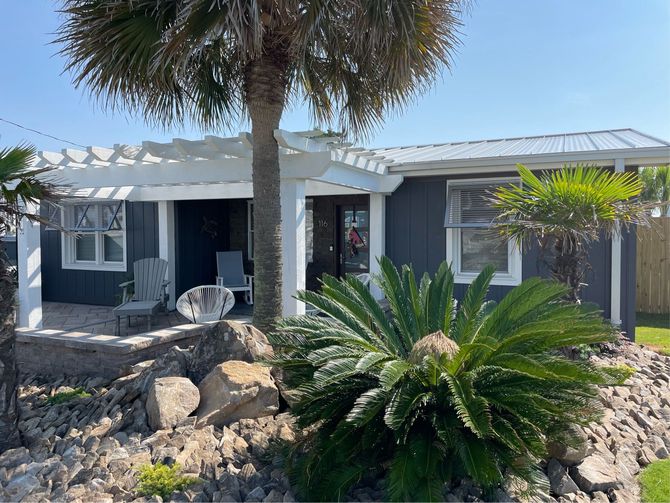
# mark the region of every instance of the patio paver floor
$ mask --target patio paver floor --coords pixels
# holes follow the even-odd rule
[[[115,325],[115,319],[112,306],[85,305],[54,302],[43,302],[42,308],[43,320],[43,328],[70,331],[76,330],[101,335],[114,335]],[[187,319],[176,311],[166,312],[160,312],[152,318],[152,331],[190,323]],[[127,336],[136,335],[147,332],[147,321],[145,316],[131,316],[129,325],[126,317],[121,317],[121,336]],[[244,322],[249,322],[252,315],[252,306],[240,304],[234,307],[224,318]]]

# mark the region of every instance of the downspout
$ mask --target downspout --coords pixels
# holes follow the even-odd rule
[[[610,319],[615,326],[620,326],[622,322],[621,317],[622,261],[622,240],[621,229],[619,228],[612,237],[611,246],[611,280]],[[623,173],[625,170],[625,163],[623,159],[615,159],[614,167],[615,173]]]

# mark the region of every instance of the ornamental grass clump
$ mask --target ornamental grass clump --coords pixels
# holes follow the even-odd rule
[[[558,350],[568,345],[591,344],[609,340],[611,332],[595,309],[563,301],[568,287],[557,282],[535,278],[524,281],[497,304],[485,300],[494,269],[487,266],[471,285],[459,303],[454,298],[454,277],[447,263],[442,263],[433,279],[425,274],[418,284],[411,266],[397,270],[387,257],[380,258],[381,275],[375,279],[389,303],[390,315],[378,304],[366,286],[352,276],[342,280],[325,276],[321,292],[301,292],[298,297],[329,316],[298,316],[285,319],[270,339],[277,351],[272,363],[284,370],[284,383],[294,398],[291,411],[309,434],[288,453],[287,468],[304,499],[315,500],[342,500],[353,485],[368,478],[383,478],[389,500],[442,500],[444,485],[467,475],[487,490],[493,490],[507,476],[517,476],[536,487],[541,483],[539,462],[546,454],[546,443],[551,440],[567,440],[570,425],[587,423],[598,417],[597,385],[612,382],[611,374],[586,361],[569,361]]]

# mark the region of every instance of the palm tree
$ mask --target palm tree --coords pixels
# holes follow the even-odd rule
[[[643,184],[643,189],[641,195],[641,200],[657,203],[661,216],[670,216],[670,164],[665,166],[649,167],[644,167],[639,170],[639,176]]]
[[[44,221],[40,216],[26,211],[33,204],[42,201],[55,201],[59,195],[55,185],[43,176],[52,168],[33,169],[29,168],[36,153],[33,146],[22,145],[12,148],[0,149],[0,237],[17,229],[23,217],[33,221]],[[15,308],[16,278],[3,248],[0,248],[0,383],[2,383],[0,401],[0,452],[19,445],[21,441],[18,429],[18,413],[16,397],[17,371],[15,356]]]
[[[490,198],[493,206],[500,210],[497,225],[502,235],[522,246],[536,240],[543,253],[550,252],[550,259],[546,261],[553,277],[570,287],[569,299],[578,303],[584,278],[588,268],[588,251],[590,243],[600,240],[601,235],[612,236],[620,233],[622,227],[626,228],[632,224],[647,223],[647,206],[637,201],[642,189],[642,183],[634,172],[617,173],[596,167],[580,165],[544,172],[538,177],[527,167],[517,164],[522,184],[500,187]]]
[[[208,130],[229,127],[240,119],[250,119],[254,145],[252,163],[255,231],[254,256],[256,282],[254,324],[261,329],[269,329],[281,315],[281,249],[278,146],[273,135],[288,104],[306,102],[313,120],[321,126],[337,121],[340,129],[360,137],[382,122],[385,115],[408,104],[412,98],[428,90],[441,69],[449,66],[451,53],[457,42],[457,29],[465,0],[236,0],[64,0],[65,20],[56,39],[68,61],[66,69],[74,73],[75,86],[84,85],[112,109],[123,108],[161,126],[180,125],[188,121]]]

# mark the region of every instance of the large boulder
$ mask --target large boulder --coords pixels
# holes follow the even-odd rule
[[[577,493],[580,489],[578,487],[568,474],[566,469],[555,459],[551,459],[547,466],[547,473],[550,483],[551,492],[556,495],[562,496],[573,493]]]
[[[182,349],[175,345],[165,353],[156,358],[149,366],[142,371],[135,381],[136,385],[144,398],[156,379],[164,377],[186,377],[190,359],[190,351]]]
[[[606,492],[611,489],[619,489],[623,487],[619,471],[616,466],[609,462],[598,454],[594,454],[585,458],[581,464],[571,468],[571,473],[572,477],[579,487],[579,488],[588,493],[599,491]]]
[[[189,379],[182,377],[163,377],[155,379],[149,389],[146,404],[149,425],[153,431],[173,428],[197,409],[200,401],[200,394],[198,389]]]
[[[251,364],[241,361],[228,361],[216,366],[202,381],[199,386],[200,396],[200,404],[197,411],[198,425],[213,425],[222,427],[244,418],[257,418],[275,414],[278,410],[278,390],[270,373],[270,369],[259,364]]]
[[[259,358],[272,355],[272,348],[264,334],[251,325],[232,321],[222,321],[205,329],[193,350],[189,368],[189,377],[197,384],[218,365],[227,361],[235,360],[253,363],[259,360]]]
[[[566,466],[572,466],[578,464],[588,455],[593,451],[588,437],[582,428],[578,426],[573,426],[566,434],[566,442],[553,441],[548,443],[547,448],[549,456],[556,459],[562,464]]]

